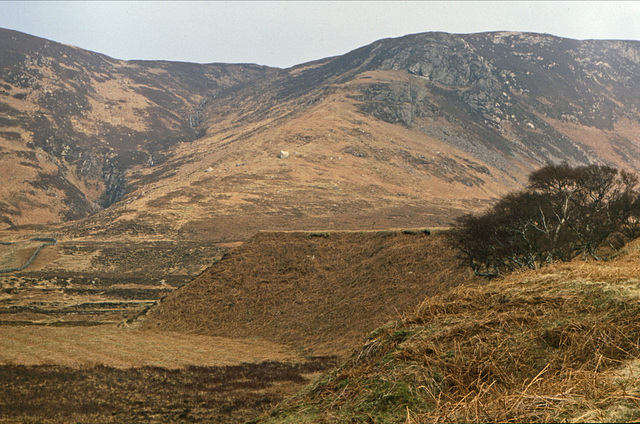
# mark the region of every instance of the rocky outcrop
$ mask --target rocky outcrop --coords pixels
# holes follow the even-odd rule
[[[359,108],[364,112],[372,115],[387,122],[401,124],[409,127],[413,124],[415,117],[423,117],[429,114],[433,114],[437,108],[428,100],[426,87],[416,86],[401,82],[394,81],[387,83],[378,83],[364,86],[361,90],[361,95],[355,98],[361,102]]]
[[[360,83],[358,99],[360,111],[385,121],[413,127],[417,118],[443,118],[460,124],[463,139],[476,140],[489,148],[510,155],[523,156],[542,163],[566,160],[578,163],[587,163],[597,159],[587,146],[558,132],[546,119],[573,123],[602,130],[612,130],[614,123],[623,118],[640,121],[640,79],[639,74],[640,43],[617,41],[576,41],[545,35],[502,32],[464,35],[437,33],[420,34],[374,43],[370,49],[372,55],[362,67],[364,71],[377,70],[403,71],[415,78],[410,82],[399,81]],[[460,146],[470,153],[478,149],[468,143]],[[625,140],[623,144],[628,145],[632,140]],[[426,128],[432,134],[433,128]]]
[[[111,158],[106,158],[102,170],[102,175],[105,185],[104,191],[98,203],[103,207],[107,207],[115,203],[123,197],[126,191],[126,184],[125,171],[117,166]]]
[[[377,43],[376,55],[366,69],[400,70],[421,78],[426,87],[435,87],[456,93],[458,101],[480,115],[491,124],[499,126],[501,121],[515,118],[523,111],[517,106],[518,101],[528,102],[527,108],[542,112],[556,119],[573,120],[586,125],[608,128],[621,112],[621,104],[631,104],[636,108],[640,106],[640,100],[632,96],[639,94],[638,59],[640,55],[640,43],[632,41],[579,41],[538,34],[500,32],[464,35],[437,33],[419,34],[391,40],[384,40]]]

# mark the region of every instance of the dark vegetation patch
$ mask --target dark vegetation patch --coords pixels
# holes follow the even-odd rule
[[[0,137],[2,137],[8,140],[15,141],[21,141],[22,139],[20,133],[11,131],[0,131]]]
[[[14,117],[0,116],[0,125],[6,127],[14,127],[21,126],[23,125],[25,120],[21,117]]]
[[[129,302],[94,302],[77,304],[51,309],[47,308],[49,305],[43,302],[41,305],[15,306],[0,309],[0,314],[15,314],[23,312],[30,312],[36,314],[62,316],[79,313],[93,315],[101,315],[110,312],[117,312],[123,314],[129,313],[141,310],[150,305],[149,302]]]
[[[8,217],[1,214],[3,212],[0,212],[0,222],[7,224],[9,228],[10,228],[14,226],[14,222],[9,218]]]
[[[154,170],[146,175],[133,179],[130,185],[132,191],[158,181],[164,178],[169,178],[177,173],[177,169],[190,162],[188,159],[182,159],[180,160],[174,160],[167,162],[161,163],[154,167]]]
[[[65,219],[69,220],[78,219],[86,216],[92,209],[92,207],[82,191],[68,181],[63,174],[61,169],[57,174],[38,173],[38,179],[31,182],[32,187],[46,191],[52,188],[57,189],[63,192],[65,196],[64,202],[69,208],[65,214]]]
[[[22,210],[13,205],[6,202],[0,201],[0,213],[1,213],[14,216],[21,216],[22,214]]]
[[[349,146],[343,149],[343,153],[349,154],[353,156],[361,158],[365,158],[369,156],[367,152],[362,149],[355,147]]]
[[[469,172],[466,166],[459,163],[452,158],[441,155],[429,157],[422,155],[416,156],[405,150],[401,150],[400,155],[406,162],[417,169],[421,169],[448,182],[457,182],[469,187],[483,185],[484,181]]]
[[[536,269],[556,261],[568,261],[578,256],[594,258],[600,260],[615,253],[628,242],[640,236],[640,196],[638,177],[626,171],[619,171],[612,167],[595,165],[571,167],[565,162],[559,165],[548,165],[532,173],[524,190],[503,196],[491,209],[477,216],[467,214],[457,219],[455,227],[451,233],[452,244],[458,248],[477,274],[489,276],[498,276],[503,272],[525,267]]]
[[[6,116],[7,115],[20,116],[24,114],[20,111],[12,107],[5,103],[0,103],[0,113]]]
[[[106,247],[100,251],[100,253],[92,259],[92,266],[99,268],[117,268],[122,273],[126,275],[127,271],[137,273],[146,269],[173,268],[188,268],[198,263],[207,263],[216,259],[221,253],[222,249],[205,246],[173,246],[169,245],[165,248],[161,244],[153,246],[139,246],[128,251],[120,247]]]
[[[459,158],[462,159],[467,167],[479,173],[484,174],[490,176],[491,174],[490,170],[485,166],[478,163],[465,158]]]
[[[19,164],[26,167],[30,167],[38,170],[42,170],[42,167],[37,164],[30,162],[21,161]]]
[[[149,423],[178,422],[240,423],[267,411],[308,381],[306,374],[322,371],[335,366],[336,360],[332,357],[315,357],[301,363],[268,362],[221,367],[192,366],[182,369],[167,369],[156,367],[121,369],[102,366],[78,369],[59,366],[28,366],[0,365],[0,419],[14,422],[81,423],[108,423],[141,422]]]
[[[156,288],[152,289],[132,288],[91,289],[90,288],[66,288],[61,291],[66,294],[75,295],[80,295],[93,296],[98,295],[109,298],[128,300],[142,300],[147,301],[160,299],[173,292],[174,288]]]
[[[17,327],[30,326],[66,327],[91,327],[117,323],[117,321],[107,321],[106,319],[97,321],[88,320],[84,320],[81,318],[73,321],[60,321],[56,320],[43,322],[44,321],[24,320],[15,319],[7,320],[0,320],[0,325],[5,326]]]
[[[45,91],[43,95],[39,98],[39,105],[51,112],[57,117],[65,117],[82,115],[82,113],[90,111],[91,109],[87,96],[78,92],[77,87],[76,90],[67,90]]]
[[[165,109],[165,113],[168,111],[172,111],[185,106],[182,100],[170,92],[172,91],[158,89],[147,86],[140,86],[133,89],[138,93],[144,96],[153,103]]]

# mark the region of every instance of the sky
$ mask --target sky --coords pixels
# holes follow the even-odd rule
[[[70,1],[5,1],[0,1],[0,27],[15,30],[108,55],[118,59],[170,60],[203,63],[253,63],[284,68],[314,60],[343,54],[380,39],[430,31],[465,33],[506,30],[546,33],[575,39],[611,39],[640,40],[640,1],[368,1]]]

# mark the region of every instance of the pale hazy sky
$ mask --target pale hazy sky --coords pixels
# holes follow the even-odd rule
[[[253,63],[281,67],[287,67],[317,59],[342,54],[380,39],[421,32],[436,31],[463,33],[503,30],[538,32],[579,39],[617,39],[640,40],[640,1],[467,1],[340,1],[328,2],[300,1],[196,1],[192,2],[154,1],[0,1],[0,27],[12,29],[105,54],[120,59],[155,59],[196,62]]]

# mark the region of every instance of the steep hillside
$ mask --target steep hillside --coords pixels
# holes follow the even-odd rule
[[[443,235],[428,235],[420,232],[399,232],[261,233],[248,240],[194,280],[169,295],[147,314],[143,326],[148,329],[176,331],[237,338],[261,339],[286,344],[310,354],[345,354],[372,329],[411,310],[425,297],[473,280],[471,272],[457,262],[455,253],[447,244]]]
[[[183,142],[189,142],[203,134],[200,117],[208,97],[255,79],[264,77],[275,70],[259,66],[215,64],[210,65],[164,62],[127,62],[9,30],[0,29],[0,161],[2,184],[0,188],[0,225],[5,226],[48,223],[80,218],[118,201],[126,191],[127,172],[139,166],[152,166],[164,161],[170,147]]]
[[[636,251],[604,264],[578,261],[512,275],[484,286],[460,287],[425,300],[414,314],[386,325],[371,333],[367,341],[337,370],[325,376],[257,422],[336,423],[349,422],[408,423],[453,422],[631,422],[640,419],[640,405],[638,401],[640,346],[637,335],[640,330],[638,267],[639,255]]]
[[[462,35],[427,33],[376,42],[345,55],[297,66],[210,100],[201,118],[207,134],[191,144],[180,146],[165,164],[131,176],[131,193],[108,214],[108,222],[158,223],[174,237],[196,238],[204,234],[215,239],[243,239],[260,229],[365,229],[449,224],[453,215],[480,209],[505,192],[519,188],[530,171],[546,163],[565,160],[572,164],[605,163],[639,171],[640,121],[639,107],[640,43],[617,41],[578,41],[537,34],[497,33]],[[99,234],[104,225],[98,216],[80,231]],[[279,151],[289,152],[288,158],[278,158]]]
[[[125,62],[5,30],[1,49],[3,168],[9,170],[1,212],[6,226],[77,218],[97,210],[89,219],[73,223],[63,231],[70,237],[113,237],[143,235],[174,239],[243,240],[258,230],[375,229],[447,225],[455,215],[483,208],[505,192],[519,188],[528,172],[546,163],[566,160],[571,164],[604,163],[640,171],[640,42],[631,41],[579,41],[538,34],[502,32],[460,35],[432,32],[382,40],[338,57],[324,59],[283,70],[245,65],[205,65],[164,62]]]

